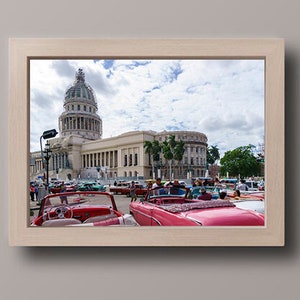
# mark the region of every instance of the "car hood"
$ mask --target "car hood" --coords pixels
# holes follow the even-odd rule
[[[260,214],[247,210],[240,209],[236,207],[225,207],[221,208],[215,208],[197,209],[185,212],[179,213],[184,217],[199,223],[203,226],[251,226],[255,225],[256,226],[260,226],[264,225],[264,218]]]
[[[234,204],[229,201],[223,200],[212,200],[210,201],[197,201],[190,203],[179,205],[161,206],[161,209],[168,211],[170,213],[176,214],[181,217],[191,220],[204,226],[264,226],[264,217],[263,215],[253,211],[237,208]]]

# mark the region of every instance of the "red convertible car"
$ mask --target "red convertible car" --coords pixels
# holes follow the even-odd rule
[[[171,187],[169,188],[163,187],[149,190],[143,201],[130,203],[130,212],[139,225],[144,226],[264,226],[264,215],[257,212],[238,208],[232,203],[226,200],[211,200],[207,201],[188,198],[188,189]]]
[[[123,225],[134,226],[138,225],[130,214],[123,214],[119,212],[113,197],[110,193],[91,191],[89,192],[83,191],[81,192],[69,192],[53,194],[49,194],[42,200],[38,216],[32,220],[31,226],[59,227],[64,226],[100,226]]]

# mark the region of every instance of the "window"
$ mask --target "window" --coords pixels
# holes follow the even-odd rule
[[[132,154],[130,154],[129,157],[129,166],[132,166]]]
[[[127,166],[127,155],[124,155],[124,166]]]
[[[139,154],[135,153],[134,158],[134,164],[135,166],[138,165],[138,155]]]
[[[78,105],[77,110],[80,111],[80,105]]]
[[[84,105],[84,111],[86,111],[86,105]]]

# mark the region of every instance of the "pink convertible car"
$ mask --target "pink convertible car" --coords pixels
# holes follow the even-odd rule
[[[264,215],[257,212],[238,208],[232,203],[226,200],[212,200],[206,201],[202,200],[190,199],[187,197],[188,193],[188,189],[179,187],[165,187],[149,190],[146,196],[142,201],[129,203],[130,212],[139,225],[144,226],[264,226]]]

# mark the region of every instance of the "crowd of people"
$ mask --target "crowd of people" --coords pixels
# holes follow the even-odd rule
[[[214,186],[219,188],[219,195],[218,199],[220,200],[233,199],[239,200],[241,196],[241,191],[248,191],[248,186],[245,179],[242,179],[234,185],[233,193],[229,196],[228,193],[227,188],[224,188],[224,186],[221,181],[217,178],[209,180],[208,178],[201,180],[202,179],[197,179],[192,183],[193,187],[201,187],[199,197],[198,195],[197,199],[202,200],[212,200],[213,196],[211,195],[213,194],[206,190],[208,186]],[[173,182],[170,181],[166,182],[163,186],[161,178],[156,178],[156,180],[151,186],[152,189],[165,186],[179,187],[183,187],[179,182],[178,180],[174,180]]]

